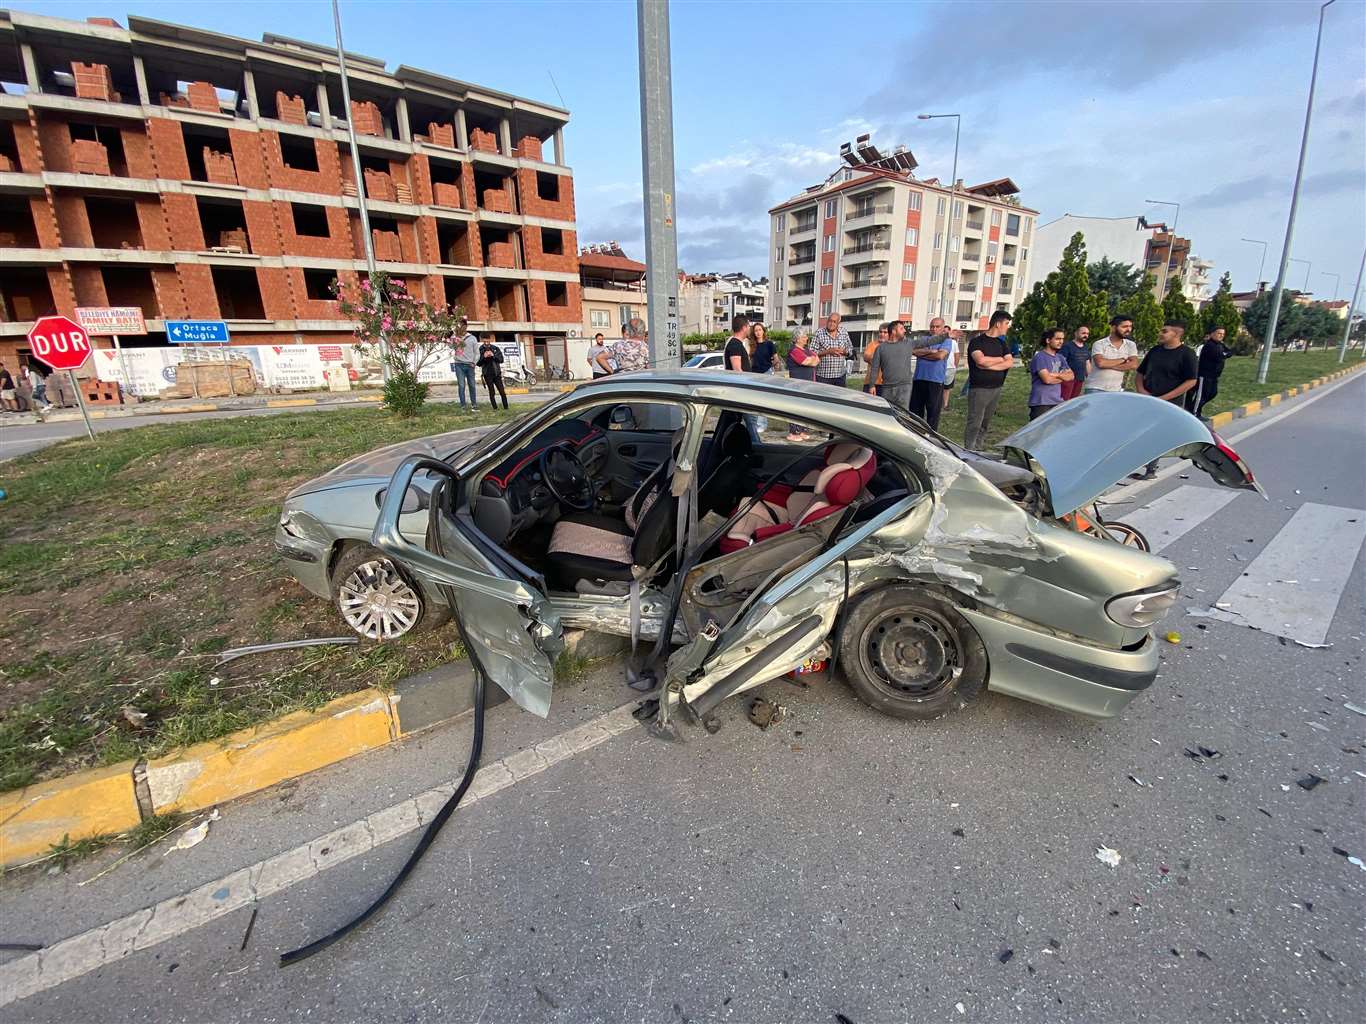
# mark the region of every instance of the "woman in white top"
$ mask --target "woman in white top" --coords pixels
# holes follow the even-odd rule
[[[959,345],[957,336],[960,332],[951,329],[948,333],[948,338],[951,344],[951,348],[946,360],[945,376],[943,388],[943,408],[948,409],[956,372],[956,367]]]

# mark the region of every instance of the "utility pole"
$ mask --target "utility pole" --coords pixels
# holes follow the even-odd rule
[[[1257,378],[1258,383],[1265,383],[1268,375],[1271,352],[1275,341],[1287,266],[1289,259],[1299,196],[1305,163],[1321,43],[1324,18],[1327,8],[1336,0],[1328,0],[1321,6],[1307,103],[1298,162],[1291,198],[1284,241],[1264,339],[1261,350]]]
[[[957,113],[916,115],[919,120],[927,120],[951,118],[955,119],[955,139],[950,192],[947,210],[947,216],[942,223],[944,227],[943,254],[940,285],[941,289],[939,315],[947,324],[950,320],[947,298],[949,253],[954,220],[954,207],[957,191],[957,168],[961,127],[961,115]],[[953,307],[956,312],[957,297],[955,293]]]
[[[1150,205],[1163,205],[1175,207],[1175,213],[1169,235],[1168,247],[1163,263],[1163,272],[1159,290],[1158,303],[1164,303],[1166,296],[1170,264],[1175,255],[1176,233],[1179,222],[1180,203],[1167,201],[1146,200]]]
[[[372,289],[376,272],[376,263],[368,213],[367,198],[358,148],[350,97],[346,62],[343,44],[338,0],[332,0],[337,53],[344,110],[348,132],[355,180],[368,275]],[[384,381],[388,382],[391,376],[386,339],[381,332],[379,344],[382,375]]]
[[[675,216],[675,165],[674,161],[669,16],[668,0],[637,0],[643,181],[648,299],[648,323],[651,366],[661,368],[678,368],[681,362],[681,341],[679,331],[677,239]]]
[[[1264,240],[1260,240],[1247,238],[1242,238],[1241,241],[1253,244],[1258,244],[1262,246],[1262,251],[1257,279],[1258,290],[1261,288],[1262,278],[1268,243]]]
[[[1363,274],[1366,274],[1366,251],[1364,251],[1361,265],[1350,305],[1348,311],[1346,328],[1339,346],[1338,359],[1339,364],[1344,361],[1352,327],[1353,320],[1360,296]]]

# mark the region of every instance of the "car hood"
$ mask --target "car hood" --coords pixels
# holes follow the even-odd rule
[[[488,427],[475,427],[405,441],[373,450],[346,461],[329,471],[295,487],[285,499],[364,481],[378,480],[386,483],[395,469],[408,456],[418,454],[444,460],[455,452],[473,442],[487,432]]]
[[[1174,404],[1148,396],[1121,392],[1088,394],[1066,402],[1007,437],[1002,443],[1007,453],[1029,467],[1042,486],[1053,516],[1063,516],[1089,503],[1125,477],[1161,456],[1174,455],[1190,459],[1222,485],[1260,490],[1249,474],[1234,472],[1217,436],[1199,419]]]

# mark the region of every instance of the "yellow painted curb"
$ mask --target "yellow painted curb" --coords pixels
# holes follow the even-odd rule
[[[43,855],[69,835],[72,841],[108,833],[124,832],[141,821],[133,783],[133,761],[81,772],[0,795],[0,865],[8,867]]]
[[[273,408],[305,407],[312,406],[319,404],[316,399],[277,399],[266,401],[266,407]]]
[[[1287,397],[1295,397],[1299,392],[1299,388],[1290,388],[1287,393]],[[1306,385],[1306,390],[1308,389],[1308,385]]]
[[[394,697],[373,689],[334,700],[316,712],[297,712],[219,740],[200,744],[147,764],[147,781],[153,813],[195,810],[234,799],[389,743],[395,732]]]
[[[1261,410],[1261,401],[1254,401],[1244,404],[1241,408],[1245,415],[1251,415]]]
[[[1268,406],[1278,404],[1281,400],[1282,396],[1278,393],[1269,396],[1263,400]]]
[[[383,401],[383,395],[368,395],[366,396],[360,396],[358,401],[369,402],[373,402],[378,403]]]
[[[506,388],[504,393],[511,395],[525,395],[530,393],[530,388]]]
[[[1211,425],[1216,429],[1227,425],[1233,422],[1235,415],[1231,412],[1226,412],[1215,415],[1211,419]]]
[[[171,408],[151,410],[153,415],[171,415],[184,413],[203,412],[210,412],[219,411],[219,405],[212,403],[204,403],[194,405]]]

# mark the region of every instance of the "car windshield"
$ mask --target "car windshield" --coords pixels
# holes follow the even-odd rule
[[[959,457],[963,450],[947,438],[933,430],[922,419],[895,405],[891,405],[892,410],[898,422],[929,443]]]
[[[705,361],[707,357],[705,354],[693,356],[684,363],[684,367],[693,367],[700,366]]]
[[[472,457],[489,450],[511,434],[517,431],[526,420],[541,409],[541,405],[536,405],[519,415],[498,425],[470,444],[462,447],[448,455],[445,461],[449,461],[457,455],[465,454]]]

